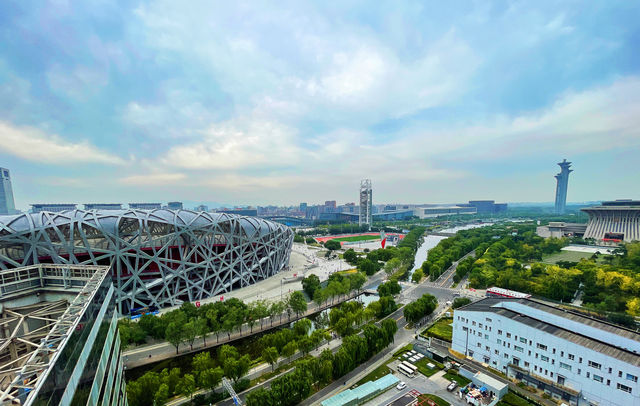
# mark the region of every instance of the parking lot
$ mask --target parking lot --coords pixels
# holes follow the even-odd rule
[[[364,405],[369,406],[388,405],[394,401],[399,400],[392,406],[402,406],[406,404],[405,399],[410,401],[409,397],[401,399],[406,396],[410,396],[414,398],[419,394],[433,394],[438,396],[447,401],[453,405],[464,405],[464,401],[457,397],[458,387],[453,392],[449,392],[445,389],[450,382],[442,378],[443,371],[437,373],[428,379],[423,375],[418,373],[413,379],[401,374],[394,370],[394,375],[407,384],[406,388],[402,390],[398,390],[393,388],[379,396],[364,404]]]

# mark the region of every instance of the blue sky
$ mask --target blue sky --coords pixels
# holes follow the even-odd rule
[[[590,2],[422,1],[257,2],[95,1],[70,2],[59,0],[35,4],[22,1],[0,3],[0,166],[12,169],[16,206],[24,209],[33,202],[213,201],[240,204],[274,204],[355,200],[360,178],[372,178],[376,202],[455,202],[486,198],[502,201],[550,201],[554,198],[556,163],[565,158],[575,163],[569,189],[569,201],[640,197],[640,174],[637,163],[640,148],[640,3],[625,1]]]

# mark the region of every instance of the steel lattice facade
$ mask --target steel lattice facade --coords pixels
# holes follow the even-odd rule
[[[0,270],[41,263],[109,265],[112,270],[119,312],[124,315],[132,308],[147,306],[165,307],[179,304],[184,301],[195,301],[247,286],[278,273],[288,265],[293,237],[293,230],[283,225],[258,218],[222,213],[164,210],[115,210],[111,211],[89,210],[76,210],[57,213],[43,212],[0,217]]]

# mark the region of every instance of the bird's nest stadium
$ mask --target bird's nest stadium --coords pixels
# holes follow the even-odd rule
[[[168,307],[187,301],[195,301],[247,286],[278,273],[288,265],[293,237],[293,231],[286,226],[258,218],[230,214],[161,209],[157,210],[74,210],[57,213],[47,212],[0,216],[0,270],[41,263],[107,265],[111,266],[120,314],[127,314],[131,309],[146,306]]]

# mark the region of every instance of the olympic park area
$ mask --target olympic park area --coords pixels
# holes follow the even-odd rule
[[[130,210],[73,210],[56,213],[51,212],[29,213],[0,217],[0,270],[35,264],[78,264],[110,266],[116,293],[117,306],[120,314],[128,314],[131,309],[149,306],[161,308],[175,306],[187,301],[194,302],[253,285],[288,268],[294,234],[288,226],[258,218],[231,214],[162,209],[154,210]]]

